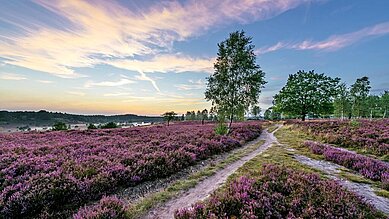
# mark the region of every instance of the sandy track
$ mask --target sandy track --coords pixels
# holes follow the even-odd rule
[[[202,181],[194,187],[185,192],[180,196],[169,201],[162,206],[156,208],[149,212],[144,218],[173,218],[175,210],[184,207],[188,207],[198,201],[203,200],[209,196],[214,191],[226,182],[227,178],[248,161],[260,154],[272,145],[272,144],[278,142],[273,134],[277,130],[282,126],[279,126],[272,134],[264,130],[259,138],[250,144],[258,144],[260,140],[265,140],[265,143],[255,150],[243,157],[239,160],[232,163],[216,173]]]

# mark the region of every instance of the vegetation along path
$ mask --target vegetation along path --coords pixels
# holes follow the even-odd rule
[[[263,131],[258,141],[265,140],[265,143],[255,150],[243,157],[239,160],[232,163],[216,173],[202,181],[194,187],[190,189],[178,197],[169,201],[162,206],[152,210],[149,214],[144,217],[147,218],[173,218],[175,210],[184,207],[188,207],[198,201],[206,198],[214,191],[226,182],[227,178],[248,161],[260,154],[272,145],[272,144],[278,142],[273,134],[277,130],[282,127],[280,125],[276,130],[270,133],[266,130]],[[258,143],[255,140],[252,144]]]
[[[328,176],[333,179],[334,179],[349,190],[354,192],[363,198],[367,202],[371,204],[376,208],[386,214],[389,214],[389,199],[379,196],[375,194],[373,189],[369,184],[353,182],[345,179],[340,178],[338,175],[340,173],[340,169],[345,168],[338,165],[330,162],[321,160],[317,160],[301,155],[295,155],[294,158],[300,162],[311,167],[319,170],[323,172]]]

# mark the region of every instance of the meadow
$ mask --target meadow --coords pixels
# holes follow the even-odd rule
[[[159,125],[149,127],[102,130],[35,132],[7,134],[0,134],[0,217],[7,218],[35,217],[39,218],[52,217],[63,217],[88,202],[102,198],[101,203],[115,205],[116,201],[102,196],[115,192],[121,188],[132,186],[151,180],[168,176],[213,155],[232,150],[247,142],[257,138],[262,132],[261,123],[255,122],[244,122],[234,124],[228,136],[217,135],[214,131],[214,124],[210,123],[203,125],[196,123],[180,123],[169,126]]]

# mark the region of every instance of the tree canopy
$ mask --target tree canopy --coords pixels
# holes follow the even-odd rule
[[[296,73],[289,75],[286,85],[281,90],[274,98],[274,105],[282,112],[299,115],[304,122],[307,113],[320,114],[331,113],[333,109],[333,100],[337,92],[337,88],[341,78],[332,78],[323,74],[319,74],[312,71],[306,72],[301,70]]]
[[[249,110],[250,106],[257,104],[261,90],[266,82],[264,79],[265,74],[256,63],[256,56],[254,52],[254,46],[252,43],[252,38],[246,36],[244,31],[237,31],[230,34],[229,38],[218,44],[218,50],[216,62],[214,66],[215,73],[206,79],[208,80],[205,96],[207,100],[212,102],[212,105],[219,115],[224,114],[230,121],[229,127],[234,119],[243,117],[244,113]],[[221,118],[225,116],[218,116]]]
[[[177,114],[173,111],[169,111],[171,112],[166,112],[163,114],[162,115],[167,122],[168,127],[169,125],[171,120],[173,120],[176,116]]]

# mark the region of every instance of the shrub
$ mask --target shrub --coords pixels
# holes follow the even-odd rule
[[[118,128],[118,125],[117,124],[113,122],[109,122],[109,123],[102,125],[101,128],[104,129]]]
[[[64,130],[68,130],[68,126],[63,122],[58,122],[53,125],[53,129],[51,130],[57,131]]]
[[[90,123],[87,128],[88,129],[97,129],[97,127],[92,123]]]
[[[73,219],[122,219],[129,218],[126,212],[128,208],[123,201],[114,196],[110,196],[112,197],[103,197],[98,204],[80,209],[77,213],[73,215]]]

